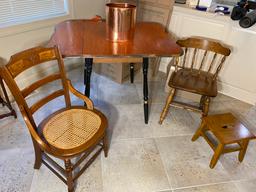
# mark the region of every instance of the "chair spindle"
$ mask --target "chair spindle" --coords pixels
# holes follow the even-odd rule
[[[191,65],[191,71],[193,68],[195,63],[197,51],[197,48],[195,48],[193,52],[192,64]]]
[[[218,74],[222,67],[226,59],[226,56],[223,56],[219,65],[218,66],[216,71],[214,75],[214,79],[216,79]]]
[[[216,59],[217,55],[217,53],[214,53],[214,55],[208,70],[208,73],[210,73]]]
[[[206,57],[208,53],[207,49],[204,53],[201,63],[199,69],[199,73],[202,68],[205,62]]]
[[[183,61],[182,68],[185,68],[185,66],[187,54],[188,49],[186,47],[185,49],[185,54],[183,58]]]

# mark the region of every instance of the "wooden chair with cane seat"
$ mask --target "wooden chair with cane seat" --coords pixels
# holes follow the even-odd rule
[[[217,97],[217,78],[220,71],[226,59],[231,53],[230,49],[213,40],[211,40],[200,38],[188,38],[186,39],[177,41],[177,44],[183,48],[183,56],[175,58],[175,71],[173,72],[169,81],[169,85],[171,89],[167,98],[165,106],[161,114],[159,122],[161,125],[168,112],[170,105],[190,110],[196,111],[202,113],[202,116],[207,116],[211,97]],[[190,105],[182,102],[174,101],[174,97],[177,90],[181,90],[201,95],[199,106]]]
[[[100,153],[103,149],[106,158],[108,149],[106,132],[107,120],[105,116],[99,111],[95,109],[91,100],[79,92],[71,85],[71,81],[66,78],[63,60],[57,47],[49,48],[37,47],[22,52],[12,56],[8,64],[0,68],[1,76],[7,84],[15,99],[18,105],[24,120],[31,135],[35,152],[35,161],[34,168],[39,169],[42,163],[45,165],[65,183],[68,187],[69,192],[74,191],[74,182],[86,169]],[[28,69],[50,61],[57,61],[57,64],[54,62],[49,62],[52,65],[58,65],[58,72],[52,74],[32,83],[27,87],[23,89],[19,88],[16,77]],[[38,123],[34,120],[34,115],[40,108],[54,99],[64,95],[65,103],[65,107],[57,111],[45,118],[42,122]],[[27,101],[28,96],[37,89],[47,84],[57,80],[61,81],[61,89],[54,92],[43,98],[30,106]],[[84,101],[87,106],[71,106],[70,93]],[[56,157],[64,161],[64,166],[58,165],[49,155]],[[85,164],[81,169],[80,165],[85,160],[87,160]],[[74,158],[78,160],[75,162],[70,160]]]

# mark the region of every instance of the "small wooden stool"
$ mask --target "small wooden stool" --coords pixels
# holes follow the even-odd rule
[[[214,151],[214,154],[211,160],[210,164],[210,168],[214,168],[221,154],[237,151],[239,151],[238,159],[241,163],[243,161],[247,148],[249,140],[256,138],[245,126],[230,113],[225,114],[211,115],[202,118],[202,122],[200,126],[192,138],[192,141],[198,140],[199,136],[203,136],[204,138]],[[219,140],[216,144],[216,139]],[[231,144],[238,144],[236,145],[229,145]],[[215,140],[212,136],[216,137]],[[210,132],[213,134],[211,136]]]

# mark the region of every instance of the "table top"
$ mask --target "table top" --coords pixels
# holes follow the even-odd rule
[[[110,41],[106,39],[106,23],[103,21],[81,20],[68,20],[56,25],[54,33],[51,38],[48,46],[58,45],[64,57],[74,57],[79,56],[91,58],[100,57],[154,57],[158,56],[163,57],[178,56],[181,52],[181,48],[174,42],[176,41],[172,39],[170,34],[166,32],[164,27],[160,23],[146,22],[138,22],[136,26],[133,40],[125,42],[117,43]]]
[[[230,113],[227,113],[223,114],[210,115],[204,118],[205,122],[206,120],[207,129],[208,127],[221,143],[226,144],[234,143],[240,141],[244,139],[255,139],[255,137],[238,119]]]

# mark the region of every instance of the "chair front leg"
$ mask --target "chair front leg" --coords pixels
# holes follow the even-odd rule
[[[203,109],[203,108],[206,96],[202,95],[200,101],[199,109],[200,108],[202,111]]]
[[[107,135],[106,133],[103,139],[103,144],[104,156],[107,157],[108,155],[108,140]]]
[[[42,162],[42,151],[35,140],[32,138],[32,140],[34,148],[35,156],[34,169],[40,169]]]
[[[68,190],[68,192],[73,192],[74,190],[74,183],[72,173],[73,169],[72,168],[72,164],[70,159],[66,159],[64,160],[66,175]]]
[[[210,102],[210,97],[205,97],[203,107],[203,111],[202,116],[204,117],[208,115]]]
[[[177,89],[172,88],[169,93],[169,97],[168,95],[166,102],[165,107],[164,107],[160,117],[159,124],[163,124],[162,123],[165,118],[167,114],[171,103],[174,97],[176,90]]]

